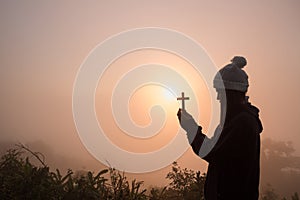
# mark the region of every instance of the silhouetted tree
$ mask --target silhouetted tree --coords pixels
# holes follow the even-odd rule
[[[262,140],[261,165],[261,170],[262,178],[261,185],[263,186],[267,184],[267,183],[271,183],[278,193],[285,196],[291,194],[296,191],[299,192],[300,178],[300,157],[295,155],[294,154],[295,150],[291,142],[277,141],[269,138]]]
[[[299,200],[299,196],[297,192],[295,193],[293,194],[295,195],[292,195],[291,199],[292,197],[292,200]]]

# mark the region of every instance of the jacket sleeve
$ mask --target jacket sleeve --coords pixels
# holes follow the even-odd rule
[[[243,114],[236,120],[235,120],[233,124],[227,128],[224,128],[221,133],[219,138],[211,150],[205,156],[201,157],[208,162],[215,160],[226,160],[229,158],[233,158],[246,157],[254,155],[256,151],[256,139],[258,134],[255,130],[257,125],[256,121],[251,117],[247,116],[247,114]]]
[[[202,158],[208,162],[210,162],[215,159],[226,159],[229,157],[236,157],[245,156],[245,154],[250,154],[255,151],[255,140],[257,134],[255,130],[256,123],[254,124],[252,119],[247,116],[247,114],[242,114],[239,119],[235,120],[235,123],[229,127],[222,130],[220,127],[217,127],[213,137],[209,138],[202,133],[202,127],[198,128],[197,133],[192,142],[190,142],[192,148],[195,154]]]
[[[194,135],[194,139],[190,142],[190,139],[189,141],[192,148],[194,152],[194,153],[198,155],[198,153],[206,136],[202,133],[202,128],[203,127],[199,126],[195,136]]]

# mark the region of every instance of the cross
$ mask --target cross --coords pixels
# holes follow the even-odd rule
[[[181,97],[178,97],[177,100],[181,100],[182,102],[182,110],[185,110],[185,102],[183,101],[188,100],[189,100],[189,97],[185,97],[184,94],[184,92],[182,92],[181,95]]]

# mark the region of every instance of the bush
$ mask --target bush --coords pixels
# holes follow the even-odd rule
[[[73,171],[69,170],[65,176],[62,176],[58,169],[54,172],[50,172],[49,168],[43,161],[41,154],[31,151],[23,145],[20,145],[15,149],[8,150],[6,154],[1,157],[0,166],[0,199],[4,200],[19,199],[51,199],[78,199],[82,200],[87,199],[91,200],[96,199],[123,200],[143,200],[147,199],[146,190],[140,190],[143,182],[134,180],[130,182],[126,180],[123,172],[122,174],[114,169],[105,169],[96,174],[89,172],[74,175]],[[31,163],[28,156],[24,160],[23,156],[24,150],[29,152],[40,161],[41,166],[36,166]],[[107,179],[103,176],[108,173],[109,179]]]
[[[186,168],[182,169],[180,167],[176,162],[174,162],[172,167],[172,171],[168,173],[166,177],[170,180],[170,184],[167,188],[168,197],[171,199],[175,199],[190,200],[198,199],[200,200],[204,199],[204,192],[205,174],[201,175],[200,171],[195,172],[192,170]]]
[[[78,199],[83,200],[87,199],[92,200],[96,199],[107,200],[187,200],[204,199],[204,186],[206,175],[186,168],[182,169],[176,162],[173,163],[171,171],[165,176],[170,182],[166,187],[151,187],[148,192],[142,188],[144,182],[135,180],[128,181],[125,174],[111,168],[102,170],[95,174],[89,171],[82,171],[75,173],[70,169],[64,176],[58,169],[54,172],[50,171],[48,166],[46,165],[42,154],[34,152],[22,145],[18,145],[17,148],[8,150],[1,158],[0,163],[0,200],[16,200],[20,199],[24,200],[29,199],[37,200],[41,199],[54,200],[74,200]],[[281,199],[270,185],[261,195],[261,200],[272,200]],[[34,166],[28,157],[24,156],[26,151],[40,163]],[[293,200],[299,200],[298,193],[294,193],[290,199]],[[286,197],[281,200],[287,200]]]

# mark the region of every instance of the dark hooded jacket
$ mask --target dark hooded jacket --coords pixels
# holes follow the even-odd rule
[[[235,115],[226,120],[218,140],[209,153],[202,158],[209,163],[204,191],[206,200],[257,200],[259,195],[260,155],[260,134],[262,131],[262,125],[258,115],[259,111],[256,107],[249,104]],[[210,140],[201,131],[202,127],[199,127],[197,134],[191,145],[194,152],[198,155],[202,155],[199,151],[202,145],[204,140]]]

